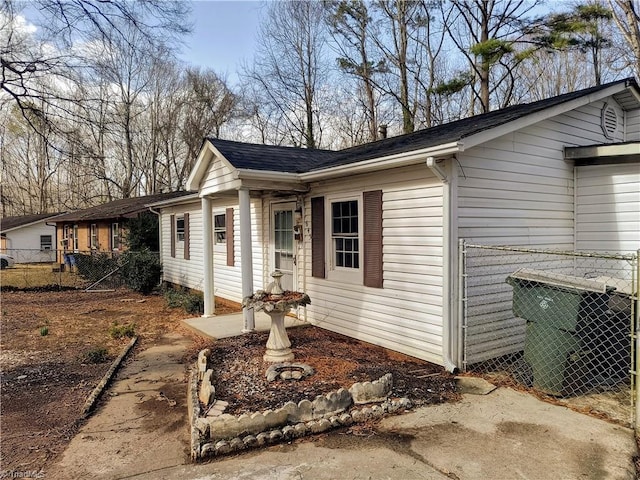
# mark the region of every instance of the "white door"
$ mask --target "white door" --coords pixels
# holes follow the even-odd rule
[[[275,270],[280,270],[284,275],[281,280],[281,285],[284,290],[296,290],[296,256],[293,226],[295,204],[274,204],[272,208],[272,238],[271,240],[273,265]]]

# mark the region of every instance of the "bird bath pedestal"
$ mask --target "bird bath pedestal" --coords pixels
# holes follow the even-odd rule
[[[277,363],[290,362],[295,358],[291,348],[291,343],[288,337],[284,323],[285,315],[293,308],[311,303],[307,294],[301,292],[283,291],[280,283],[283,273],[277,270],[270,275],[275,279],[268,287],[266,291],[259,291],[250,297],[245,298],[243,306],[252,308],[256,311],[263,311],[271,317],[271,325],[269,337],[266,344],[266,352],[263,357],[264,362]]]

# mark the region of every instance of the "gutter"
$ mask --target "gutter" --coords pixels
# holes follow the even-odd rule
[[[456,361],[458,340],[455,337],[459,335],[457,326],[458,322],[454,315],[452,305],[454,293],[452,273],[455,269],[452,268],[451,225],[451,197],[452,193],[451,182],[447,176],[445,171],[440,165],[435,156],[429,156],[426,160],[426,165],[442,183],[443,189],[443,306],[442,314],[443,322],[443,365],[447,371],[453,373],[459,368]],[[452,334],[456,331],[456,335]]]
[[[392,155],[385,157],[362,161],[357,163],[337,166],[311,172],[303,173],[299,175],[300,180],[307,181],[321,180],[330,178],[343,176],[346,174],[364,173],[392,167],[398,167],[415,164],[423,162],[425,156],[430,156],[439,157],[448,156],[461,150],[461,145],[458,141],[414,151]]]

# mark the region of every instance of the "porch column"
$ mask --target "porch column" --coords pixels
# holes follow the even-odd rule
[[[253,272],[252,255],[251,230],[250,193],[248,189],[239,189],[240,228],[241,260],[242,295],[243,299],[253,294]],[[244,325],[243,332],[255,331],[254,313],[253,308],[243,307],[243,313]]]
[[[203,262],[204,284],[204,308],[203,317],[212,317],[215,313],[214,281],[213,270],[213,238],[212,219],[211,200],[207,197],[202,197],[201,202],[203,229]]]

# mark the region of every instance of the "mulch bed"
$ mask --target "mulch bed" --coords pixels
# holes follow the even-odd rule
[[[309,364],[315,371],[314,375],[298,380],[279,380],[267,382],[265,373],[270,364],[262,360],[269,332],[252,333],[220,340],[209,346],[211,353],[210,362],[214,372],[213,382],[216,389],[216,398],[229,403],[225,413],[238,414],[279,408],[289,401],[298,402],[304,399],[313,400],[317,395],[326,394],[342,387],[347,389],[357,382],[373,381],[388,373],[393,374],[393,386],[392,397],[408,397],[417,405],[441,403],[458,400],[453,376],[447,373],[442,367],[316,327],[308,326],[287,329],[295,357],[294,362]]]

